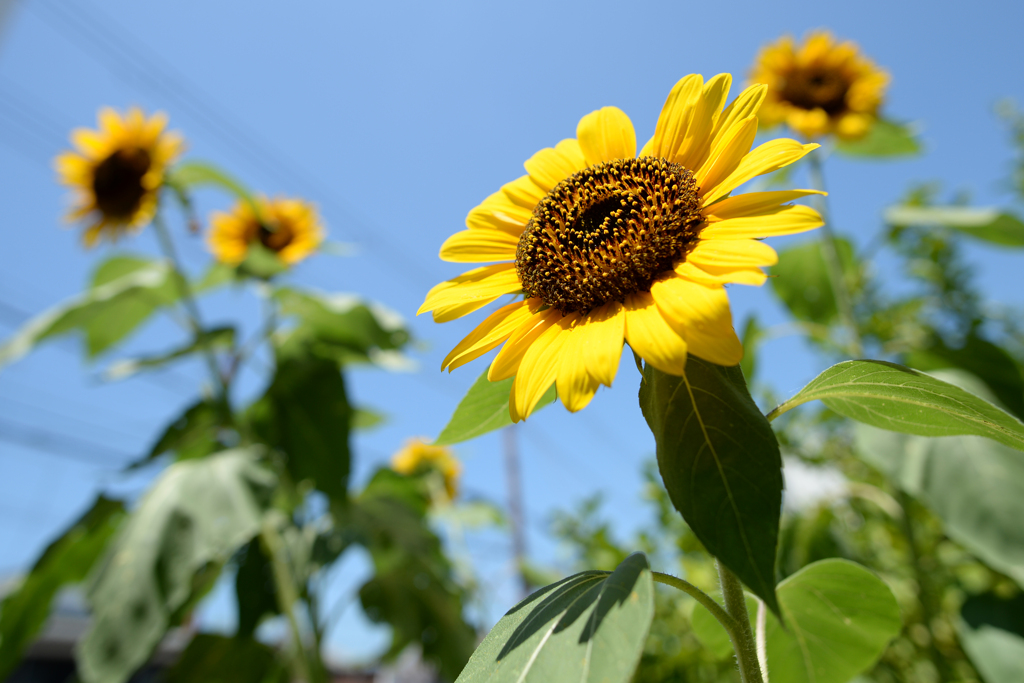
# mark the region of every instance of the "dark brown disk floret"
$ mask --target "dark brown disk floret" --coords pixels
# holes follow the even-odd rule
[[[128,148],[115,151],[95,167],[92,186],[96,204],[101,212],[109,216],[127,218],[137,210],[146,192],[142,182],[150,168],[151,162],[149,153],[140,148]]]
[[[802,109],[812,110],[820,107],[828,116],[837,116],[846,110],[846,97],[851,84],[847,78],[835,69],[821,68],[809,68],[805,69],[794,69],[786,75],[780,98]]]
[[[624,301],[629,294],[649,290],[654,280],[682,258],[695,242],[703,220],[697,186],[692,173],[680,165],[653,156],[607,162],[583,170],[562,181],[539,202],[517,245],[516,268],[526,296],[540,299],[564,313],[587,311],[611,301]]]

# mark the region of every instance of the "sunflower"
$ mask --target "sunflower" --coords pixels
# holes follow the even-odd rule
[[[766,86],[750,86],[724,109],[732,77],[723,73],[704,83],[700,75],[687,76],[676,84],[663,107],[654,135],[636,157],[636,137],[630,119],[619,109],[609,106],[581,118],[576,136],[537,153],[525,163],[527,174],[503,186],[468,213],[466,230],[451,236],[440,249],[441,259],[458,262],[503,262],[474,269],[431,289],[418,313],[431,311],[437,323],[467,315],[505,295],[524,295],[493,312],[444,359],[442,369],[453,370],[504,343],[487,373],[491,382],[514,377],[509,404],[513,421],[525,420],[553,382],[566,409],[577,411],[589,404],[599,385],[613,385],[624,341],[651,366],[674,375],[682,375],[688,352],[719,365],[732,366],[741,361],[743,350],[732,326],[729,302],[723,284],[762,285],[766,278],[760,267],[777,263],[776,252],[756,238],[802,232],[823,224],[815,210],[787,202],[816,192],[812,190],[771,191],[728,196],[740,184],[798,160],[818,145],[778,138],[751,150]]]
[[[795,46],[792,36],[786,36],[762,49],[750,74],[751,82],[767,84],[769,88],[760,116],[766,126],[785,123],[793,130],[810,139],[833,133],[843,139],[856,139],[866,134],[875,120],[889,81],[889,75],[860,53],[857,44],[851,41],[837,42],[829,31],[815,31],[808,34],[801,46]]]
[[[422,474],[430,472],[439,472],[443,478],[445,489],[449,498],[454,500],[458,491],[458,480],[462,469],[461,465],[450,447],[429,445],[420,438],[412,438],[392,457],[391,467],[397,472],[408,475]]]
[[[293,265],[313,253],[323,241],[325,232],[316,209],[312,203],[300,199],[280,198],[269,199],[259,195],[255,200],[257,213],[248,201],[239,201],[230,212],[214,212],[211,218],[211,228],[207,239],[208,247],[219,261],[230,264],[239,264],[245,259],[252,244],[259,242],[266,248],[276,253],[284,264]]]
[[[55,165],[61,183],[73,189],[74,203],[66,218],[75,221],[91,216],[90,223],[82,238],[89,248],[105,237],[114,242],[124,233],[138,231],[152,220],[156,211],[159,191],[166,169],[184,150],[184,141],[178,133],[166,132],[167,116],[159,112],[147,118],[139,108],[133,107],[123,116],[111,108],[102,108],[98,114],[99,130],[76,129],[70,138],[79,151],[63,153],[56,158]]]

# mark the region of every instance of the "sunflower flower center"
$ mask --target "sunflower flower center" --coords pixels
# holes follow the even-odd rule
[[[94,171],[92,187],[97,207],[105,215],[120,218],[127,218],[135,212],[146,193],[142,180],[151,167],[151,159],[147,150],[136,148],[124,148],[114,152],[96,166]]]
[[[800,108],[810,110],[820,108],[830,116],[836,116],[846,109],[846,95],[850,85],[842,74],[833,69],[812,68],[810,69],[797,69],[787,75],[782,91],[781,98]]]
[[[289,225],[279,221],[269,227],[261,223],[257,227],[257,238],[264,247],[275,252],[279,252],[289,245],[295,236]]]
[[[526,296],[539,299],[564,313],[585,312],[611,301],[624,301],[629,294],[648,290],[657,277],[674,266],[695,242],[703,220],[697,186],[691,172],[680,165],[653,156],[607,162],[592,166],[563,180],[539,202],[517,245],[516,268]]]

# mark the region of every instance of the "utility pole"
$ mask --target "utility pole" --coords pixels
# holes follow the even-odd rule
[[[513,552],[520,592],[520,598],[524,598],[530,593],[530,585],[525,573],[526,547],[525,526],[517,436],[517,427],[513,425],[503,429],[504,460],[505,464],[509,514],[512,536]]]

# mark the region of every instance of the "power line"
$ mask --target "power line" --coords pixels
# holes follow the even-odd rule
[[[34,428],[0,417],[0,440],[11,442],[62,458],[105,467],[120,467],[138,456],[136,454],[111,448],[80,437],[43,429]],[[112,456],[120,461],[109,460]]]
[[[131,85],[154,93],[188,115],[225,145],[278,182],[295,183],[310,189],[320,202],[358,227],[359,240],[369,248],[368,252],[387,268],[418,288],[426,282],[433,284],[438,278],[423,267],[421,261],[404,253],[398,243],[385,243],[375,237],[381,231],[336,197],[326,188],[304,173],[292,161],[212,104],[216,99],[189,82],[156,53],[140,42],[136,41],[111,18],[94,7],[85,8],[82,3],[69,3],[52,0],[38,0],[30,6],[44,9],[46,21],[103,63],[114,75]]]

